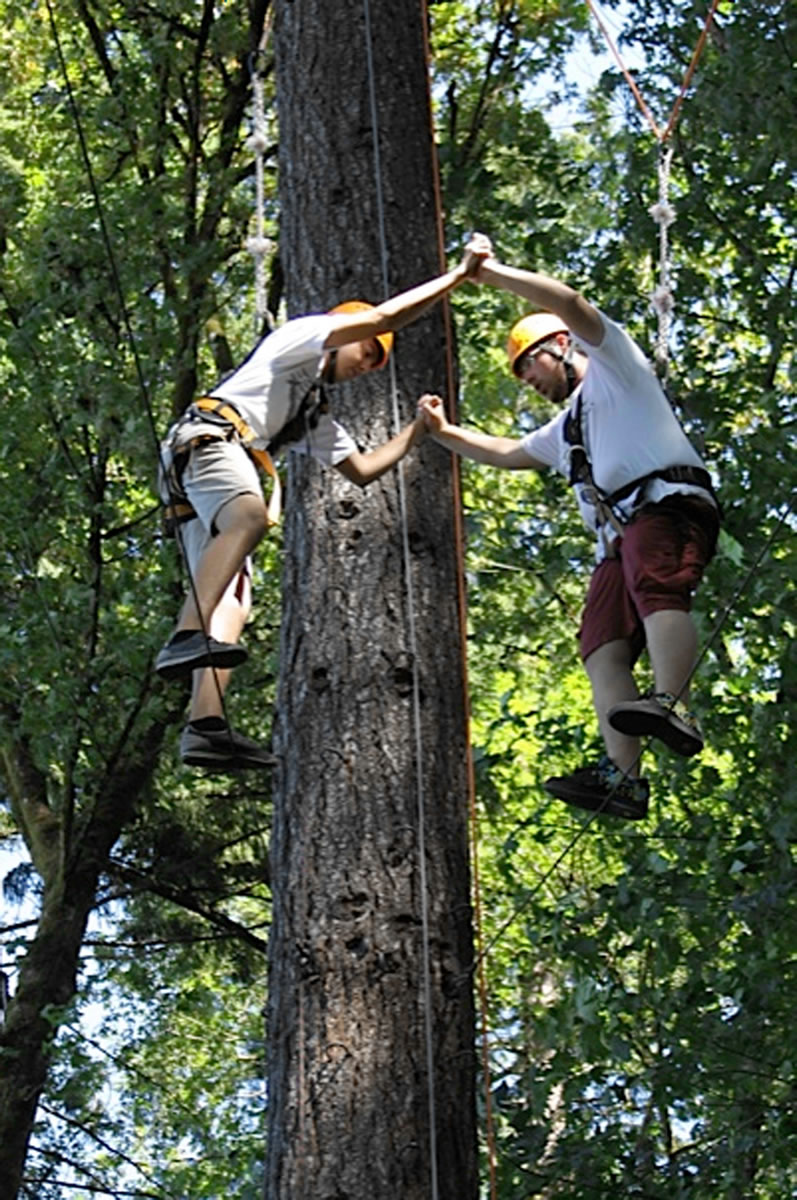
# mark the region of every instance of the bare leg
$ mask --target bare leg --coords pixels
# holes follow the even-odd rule
[[[665,610],[650,614],[644,621],[648,652],[654,672],[656,692],[668,692],[688,703],[689,693],[689,680],[697,655],[697,633],[691,613],[678,610]]]
[[[612,706],[626,700],[638,699],[639,693],[631,670],[630,647],[627,641],[620,639],[603,644],[590,654],[584,664],[592,687],[593,701],[607,753],[616,766],[634,778],[639,774],[638,762],[640,751],[640,739],[620,733],[609,725],[607,714]]]
[[[241,570],[232,581],[213,612],[208,633],[216,639],[230,643],[237,643],[251,610],[251,587],[248,574]],[[231,675],[231,670],[209,668],[192,672],[192,696],[189,720],[193,721],[212,716],[224,717],[223,700]]]
[[[237,497],[224,505],[216,519],[217,532],[199,559],[193,578],[193,587],[189,592],[179,618],[176,632],[204,628],[218,637],[211,627],[215,609],[245,560],[261,539],[267,528],[266,511],[261,497],[248,493]]]

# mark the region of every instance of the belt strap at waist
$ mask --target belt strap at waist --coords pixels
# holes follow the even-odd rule
[[[685,483],[700,487],[706,491],[716,500],[711,478],[709,472],[703,468],[691,465],[678,465],[653,471],[628,483],[605,497],[607,503],[613,505],[626,498],[650,481],[657,479],[670,483]]]
[[[166,536],[171,537],[175,536],[177,526],[195,518],[197,514],[192,506],[186,501],[175,499],[165,504],[163,510],[164,532]]]

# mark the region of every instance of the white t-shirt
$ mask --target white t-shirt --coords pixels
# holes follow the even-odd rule
[[[254,448],[264,448],[295,415],[311,387],[318,382],[324,353],[324,344],[333,327],[333,318],[326,314],[293,318],[263,339],[237,369],[210,392],[210,396],[231,402],[255,433]],[[327,413],[321,413],[317,424],[306,439],[291,444],[289,448],[310,454],[325,465],[332,466],[344,460],[357,450],[356,444],[346,430]],[[191,423],[186,436],[193,437],[200,431],[199,423]]]
[[[569,407],[522,439],[523,448],[533,458],[552,467],[569,479],[570,471],[570,447],[565,437],[565,423],[581,394],[581,423],[585,447],[596,485],[607,494],[653,471],[677,465],[704,466],[677,420],[650,363],[633,340],[622,328],[601,313],[605,333],[600,346],[582,345],[589,359],[583,381],[571,394]],[[689,493],[714,503],[710,493],[698,486],[655,479],[614,507],[626,520],[641,503],[657,502],[672,493]],[[588,528],[598,533],[595,505],[589,502],[582,484],[574,485],[581,515]],[[603,539],[598,537],[597,556],[600,561],[604,554]]]

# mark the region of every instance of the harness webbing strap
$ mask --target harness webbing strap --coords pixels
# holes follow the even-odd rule
[[[254,431],[251,427],[241,416],[237,410],[230,402],[218,399],[211,396],[202,396],[194,402],[192,407],[203,412],[210,412],[216,415],[221,419],[232,425],[245,445],[252,442],[256,436]]]
[[[188,502],[175,499],[164,505],[163,514],[166,535],[170,537],[175,534],[176,526],[182,524],[196,516],[195,508]]]
[[[632,495],[634,491],[640,488],[653,479],[660,479],[669,483],[686,483],[703,488],[713,495],[713,487],[709,473],[705,469],[691,465],[686,464],[673,466],[653,471],[630,482],[606,496],[606,503],[615,504]]]
[[[282,504],[282,491],[280,478],[270,454],[264,449],[255,449],[250,445],[256,436],[254,431],[229,402],[206,396],[199,398],[193,406],[202,412],[210,412],[232,425],[247,451],[258,467],[272,479],[272,489],[267,508],[267,522],[270,527],[279,523]]]
[[[713,498],[720,513],[721,509],[715,493],[709,472],[705,469],[691,464],[679,464],[654,470],[632,480],[609,493],[597,484],[592,473],[592,467],[584,443],[582,424],[582,398],[579,392],[575,407],[566,418],[564,436],[570,447],[570,472],[569,481],[571,486],[578,483],[585,484],[592,488],[602,504],[610,510],[618,503],[625,499],[654,479],[659,479],[669,483],[685,483],[703,488]]]

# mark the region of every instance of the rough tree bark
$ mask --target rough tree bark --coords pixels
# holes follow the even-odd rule
[[[428,1199],[432,1169],[425,1036],[418,797],[424,795],[435,1123],[439,1196],[468,1200],[477,1190],[470,912],[468,883],[465,710],[457,595],[452,463],[449,456],[429,442],[405,462],[409,564],[415,596],[421,749],[415,754],[413,670],[397,470],[363,492],[298,455],[291,456],[285,538],[281,675],[274,744],[283,759],[276,783],[272,859],[273,899],[269,1012],[269,1129],[266,1194],[270,1200]],[[345,298],[381,299],[384,294],[363,2],[281,1],[276,9],[275,46],[280,124],[281,251],[290,314],[322,310]],[[421,7],[416,0],[369,0],[390,295],[438,273],[430,130]],[[419,393],[445,387],[445,334],[441,307],[397,335],[396,369],[402,423],[412,418]],[[333,409],[366,449],[392,433],[389,372],[334,389]]]

